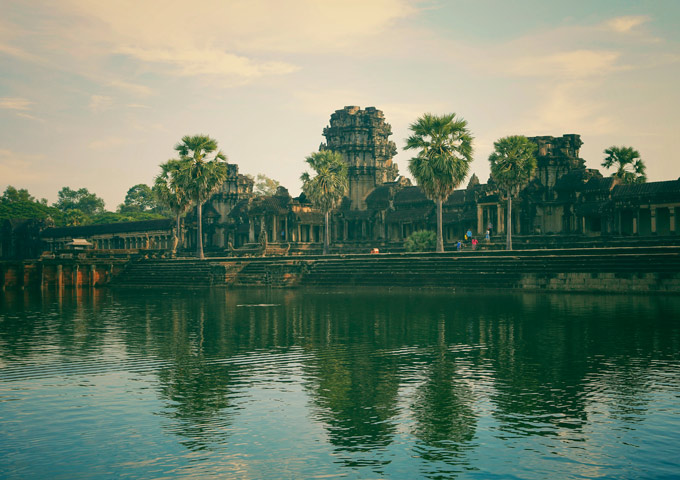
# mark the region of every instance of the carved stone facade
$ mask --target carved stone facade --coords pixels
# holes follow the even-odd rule
[[[512,215],[513,233],[535,243],[557,238],[566,239],[566,243],[586,238],[653,237],[673,238],[678,233],[676,214],[680,209],[680,180],[624,185],[594,169],[587,169],[579,154],[582,143],[579,135],[571,134],[559,137],[543,136],[530,138],[537,146],[537,170],[513,203]],[[331,241],[335,251],[367,251],[368,246],[398,249],[408,235],[419,229],[436,229],[435,204],[416,186],[399,174],[393,158],[396,153],[395,143],[389,140],[391,129],[380,109],[351,106],[334,112],[323,132],[327,143],[320,146],[340,152],[349,167],[349,191],[331,218]],[[263,239],[271,246],[281,245],[281,252],[299,253],[320,250],[324,227],[323,215],[308,202],[304,195],[294,198],[281,186],[273,196],[254,196],[252,179],[238,173],[238,166],[230,163],[228,180],[203,208],[205,250],[214,254],[255,251]],[[443,230],[445,243],[454,244],[470,229],[477,238],[483,238],[487,229],[502,243],[506,222],[506,200],[491,178],[484,185],[473,175],[466,188],[455,191],[443,205]],[[144,248],[151,226],[149,222],[132,222],[114,227],[46,229],[41,234],[43,245],[58,247],[74,237],[85,237],[101,248]],[[185,220],[184,249],[192,250],[195,244],[195,214],[190,213]],[[159,230],[152,230],[156,246],[166,246],[172,237],[172,221]],[[3,238],[2,254],[10,252],[11,239]],[[7,227],[5,236],[17,236],[14,229]]]
[[[323,134],[326,139],[326,144],[321,144],[320,149],[328,149],[340,152],[348,166],[349,182],[349,208],[353,210],[366,210],[365,199],[374,188],[384,183],[394,181],[398,174],[398,168],[392,159],[397,152],[395,143],[388,139],[392,133],[390,124],[386,123],[383,112],[373,107],[369,107],[363,110],[356,106],[348,106],[343,109],[335,111],[331,116],[329,126],[323,129]]]

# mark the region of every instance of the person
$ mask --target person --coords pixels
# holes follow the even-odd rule
[[[493,224],[490,222],[489,221],[487,228],[488,231],[490,235],[492,234]]]
[[[490,231],[488,228],[485,235],[485,240],[487,243],[490,242]]]
[[[479,241],[475,238],[472,238],[471,242],[473,251],[474,250],[476,250],[478,242]]]
[[[460,251],[462,248],[462,244],[461,240],[458,240],[457,245],[456,243],[456,247],[457,251]]]

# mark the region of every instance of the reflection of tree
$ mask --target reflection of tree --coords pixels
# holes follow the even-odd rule
[[[366,350],[354,348],[347,349],[330,347],[319,352],[314,365],[307,371],[314,378],[314,402],[320,409],[318,416],[327,426],[331,444],[347,452],[366,451],[389,444],[395,432],[395,425],[389,420],[397,414],[396,401],[398,382],[394,360],[373,354]]]
[[[189,355],[179,358],[173,367],[163,369],[158,373],[161,394],[170,401],[164,414],[175,422],[168,428],[186,439],[182,443],[189,448],[199,450],[207,448],[212,444],[224,444],[228,437],[229,414],[228,414],[231,373],[228,366],[207,363],[204,358]]]
[[[463,375],[458,374],[455,360],[446,340],[446,322],[442,319],[439,323],[438,343],[434,347],[434,356],[424,372],[425,380],[417,388],[412,408],[415,425],[412,433],[423,443],[415,448],[421,457],[429,461],[440,461],[453,465],[460,462],[475,435],[477,419],[473,406],[475,398],[471,389],[463,380]]]

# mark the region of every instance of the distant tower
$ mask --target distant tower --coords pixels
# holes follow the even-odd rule
[[[343,109],[335,111],[330,118],[330,124],[322,131],[327,141],[320,148],[333,150],[341,153],[349,168],[349,197],[351,201],[351,210],[366,210],[365,198],[375,187],[383,183],[393,181],[398,175],[397,165],[391,160],[397,152],[395,143],[387,139],[392,133],[390,124],[385,122],[383,112],[373,107],[367,107],[364,111],[357,106],[348,106]]]
[[[537,144],[537,150],[536,154],[537,162],[537,168],[535,174],[540,180],[543,185],[552,188],[560,177],[574,170],[585,170],[585,161],[579,157],[579,152],[582,142],[579,135],[575,134],[568,134],[561,137],[543,136],[529,137],[530,140]]]

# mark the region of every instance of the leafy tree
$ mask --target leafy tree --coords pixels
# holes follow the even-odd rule
[[[19,201],[8,203],[0,202],[0,220],[11,219],[35,219],[46,220],[49,216],[56,225],[64,225],[64,213],[52,207],[40,203],[29,201]]]
[[[537,145],[524,136],[509,136],[500,139],[494,143],[495,150],[489,157],[492,176],[497,185],[506,191],[508,200],[507,207],[507,229],[506,250],[512,250],[512,198],[518,193],[520,188],[528,181],[536,167],[537,163],[535,156]]]
[[[613,146],[603,151],[607,155],[601,165],[608,169],[613,167],[617,169],[612,176],[619,179],[625,184],[646,183],[646,167],[641,157],[639,152],[631,147],[617,146]]]
[[[436,252],[443,252],[442,213],[442,204],[455,189],[460,185],[467,175],[472,158],[473,149],[472,144],[473,138],[467,127],[467,122],[453,114],[439,116],[426,113],[410,126],[412,134],[408,139],[404,149],[419,149],[417,156],[409,160],[409,170],[427,197],[436,202],[437,208],[437,241]]]
[[[30,195],[27,189],[21,189],[17,190],[14,186],[8,185],[0,199],[1,203],[5,204],[21,202],[36,202],[36,199]]]
[[[325,223],[323,254],[329,254],[330,237],[330,211],[340,202],[348,188],[348,168],[340,153],[329,150],[324,150],[310,154],[305,160],[316,174],[313,178],[308,172],[304,172],[301,177],[303,192],[312,203],[324,213]]]
[[[82,188],[75,190],[68,187],[63,187],[58,193],[58,201],[52,205],[65,213],[71,210],[78,210],[87,216],[103,213],[105,204],[104,200],[94,194],[89,192],[87,188]]]
[[[404,246],[406,251],[411,252],[422,252],[433,251],[436,246],[436,233],[428,230],[421,230],[413,232],[405,241]]]
[[[90,217],[82,211],[78,209],[70,209],[65,212],[65,220],[66,226],[79,226],[89,224],[91,221]]]
[[[279,182],[275,180],[270,178],[263,174],[258,174],[255,180],[254,193],[259,196],[270,196],[275,194],[280,184]]]
[[[208,136],[201,135],[184,136],[181,142],[176,145],[175,149],[179,154],[182,164],[178,173],[178,182],[187,193],[192,202],[196,205],[197,213],[197,255],[200,259],[204,259],[202,232],[202,206],[209,199],[211,195],[217,192],[227,178],[227,169],[226,156],[218,149],[216,141]]]
[[[150,212],[158,210],[158,206],[155,199],[151,188],[145,184],[137,184],[128,190],[123,204],[119,205],[118,210],[121,213],[146,212]]]
[[[104,212],[91,217],[89,223],[94,224],[102,224],[126,222],[161,219],[166,217],[160,214],[151,212],[128,212],[124,213],[116,212]]]
[[[173,248],[173,253],[176,249],[177,244],[181,242],[181,217],[188,212],[191,207],[191,200],[185,187],[181,183],[181,171],[183,166],[183,162],[175,159],[160,165],[161,169],[161,173],[156,177],[152,190],[158,204],[167,207],[173,214],[176,220],[176,227],[175,244]]]

